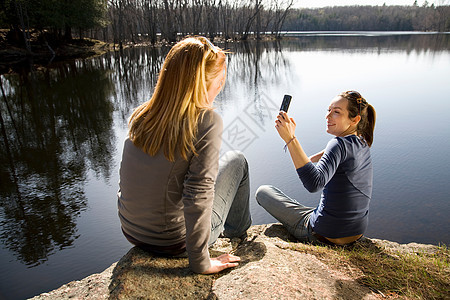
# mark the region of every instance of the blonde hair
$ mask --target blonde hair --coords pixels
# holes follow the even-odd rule
[[[162,147],[165,157],[170,161],[174,161],[176,154],[180,154],[183,159],[187,160],[189,152],[196,154],[194,146],[198,122],[201,114],[211,108],[208,102],[208,96],[207,92],[212,80],[219,75],[225,64],[225,52],[219,48],[214,46],[205,37],[189,37],[175,44],[169,52],[164,62],[153,94],[150,100],[144,103],[135,109],[129,121],[129,138],[134,144],[153,157]]]

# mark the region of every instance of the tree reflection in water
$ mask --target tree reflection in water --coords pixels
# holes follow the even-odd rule
[[[110,99],[114,86],[104,66],[87,61],[62,64],[55,68],[0,77],[1,82],[1,132],[0,163],[1,169],[0,180],[0,241],[16,255],[17,259],[30,266],[38,265],[47,260],[48,256],[58,250],[72,246],[77,237],[76,218],[87,207],[87,201],[84,191],[84,186],[89,168],[98,176],[105,178],[110,176],[112,155],[115,150],[112,113],[113,105]]]
[[[52,253],[73,246],[77,236],[77,217],[89,204],[84,188],[91,171],[97,177],[106,181],[110,178],[116,149],[114,122],[125,124],[133,108],[151,96],[160,68],[169,47],[128,49],[92,59],[61,64],[55,67],[14,75],[0,76],[0,240],[20,261],[31,267],[45,262]],[[262,133],[268,122],[272,122],[282,96],[272,96],[298,84],[292,76],[293,72],[287,52],[313,51],[366,52],[401,51],[432,52],[448,49],[449,35],[407,35],[371,37],[357,36],[336,37],[310,36],[299,36],[279,41],[219,44],[222,48],[229,49],[227,83],[215,106],[220,110],[228,110],[239,101],[244,113],[251,115],[256,128]],[[271,107],[268,100],[276,101]]]

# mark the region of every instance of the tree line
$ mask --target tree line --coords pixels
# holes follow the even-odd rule
[[[108,12],[109,26],[104,28],[102,33],[105,40],[112,38],[115,42],[148,40],[152,43],[156,42],[160,33],[160,38],[172,42],[176,41],[178,36],[202,34],[212,39],[218,36],[228,39],[246,39],[255,31],[258,39],[261,32],[269,32],[277,35],[281,30],[289,11],[294,4],[294,0],[274,0],[270,1],[256,0],[109,0]]]
[[[37,32],[40,36],[44,36],[46,42],[70,40],[74,37],[90,37],[119,44],[128,43],[149,42],[153,44],[159,41],[175,42],[180,36],[202,34],[213,39],[219,35],[227,39],[247,39],[255,30],[258,38],[261,32],[269,32],[275,35],[281,31],[285,19],[295,0],[141,0],[63,0],[59,1],[47,0],[0,0],[0,28],[10,28],[10,39],[26,46],[33,32]]]
[[[296,9],[291,11],[284,24],[283,30],[292,31],[381,31],[435,31],[446,32],[450,31],[450,6],[446,5],[438,6],[425,4],[419,7],[416,0],[412,6],[358,6],[328,7],[316,9]]]
[[[31,37],[32,33],[38,33],[38,36],[46,42],[64,41],[72,39],[73,30],[78,30],[78,37],[84,31],[97,27],[107,26],[108,21],[105,17],[107,9],[107,0],[62,0],[58,1],[50,0],[0,0],[0,27],[9,29],[8,40],[10,42],[24,46],[29,50]]]
[[[423,31],[450,31],[450,5],[429,5],[426,1],[423,6],[418,6],[416,0],[412,6],[353,6],[306,9],[293,8],[296,0],[110,0],[0,0],[0,27],[9,29],[9,39],[29,48],[32,33],[41,37],[43,42],[52,43],[69,40],[75,37],[89,37],[121,45],[125,43],[149,43],[154,44],[160,41],[175,42],[180,36],[202,34],[212,39],[219,37],[227,40],[232,39],[247,40],[250,36],[260,39],[262,34],[270,34],[280,39],[282,31],[339,30]],[[440,1],[444,4],[449,1]]]

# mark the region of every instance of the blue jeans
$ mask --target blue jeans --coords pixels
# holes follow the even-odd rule
[[[252,222],[250,214],[249,203],[249,196],[250,190],[248,164],[244,155],[238,151],[229,151],[222,156],[219,162],[219,170],[215,185],[215,196],[212,210],[211,231],[209,245],[212,245],[222,233],[226,237],[241,237],[250,226]]]
[[[305,206],[299,203],[295,200],[289,197],[277,188],[269,185],[264,185],[259,187],[256,193],[256,199],[259,205],[261,205],[266,211],[283,224],[290,234],[300,241],[315,243],[319,241],[313,235],[313,231],[309,221],[314,208]]]

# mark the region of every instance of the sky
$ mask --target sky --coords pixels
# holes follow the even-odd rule
[[[334,6],[357,5],[371,5],[373,6],[380,5],[380,6],[386,3],[386,5],[412,5],[414,2],[414,0],[340,0],[336,1],[328,0],[297,0],[295,7],[308,7],[312,8],[330,6]],[[437,0],[437,1],[432,0],[428,0],[429,4],[435,3],[435,6],[441,2],[450,2],[448,1]],[[418,5],[422,6],[425,0],[418,0]]]

